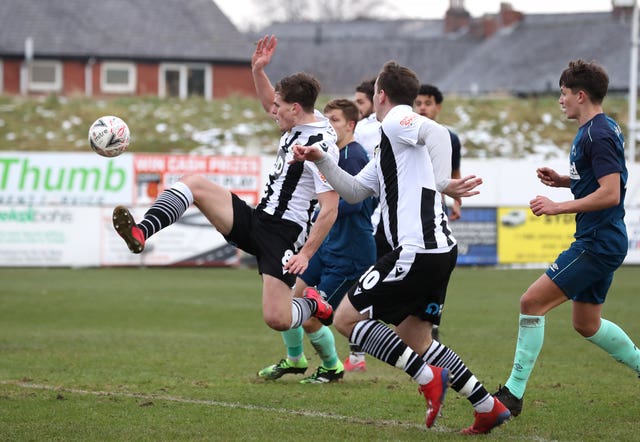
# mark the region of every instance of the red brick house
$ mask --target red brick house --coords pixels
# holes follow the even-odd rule
[[[64,95],[108,96],[121,95],[145,95],[186,97],[192,95],[202,96],[208,99],[225,97],[231,94],[255,95],[250,66],[252,45],[248,38],[238,31],[212,0],[7,0],[0,1],[0,94],[30,94],[53,93]]]

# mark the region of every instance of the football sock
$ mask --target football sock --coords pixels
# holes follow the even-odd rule
[[[477,412],[481,413],[491,411],[493,407],[493,398],[454,351],[437,341],[432,341],[432,344],[422,356],[422,359],[428,364],[434,366],[448,369],[451,377],[451,387],[462,396],[467,398]]]
[[[304,298],[293,298],[292,303],[292,319],[291,328],[301,327],[302,323],[304,322],[312,316],[312,312],[315,312],[316,304],[315,300]]]
[[[184,213],[193,202],[193,196],[189,188],[183,182],[176,182],[173,187],[162,192],[158,197],[149,210],[145,213],[144,218],[138,225],[144,234],[145,240],[162,229],[176,222]]]
[[[413,352],[400,338],[393,330],[381,322],[374,320],[362,320],[357,323],[351,333],[350,341],[359,346],[367,353],[390,365],[401,369],[421,384],[426,384],[434,377],[431,369],[425,370],[426,364],[417,353]]]
[[[324,325],[317,331],[312,333],[308,333],[309,340],[321,359],[324,368],[333,369],[337,367],[339,361],[335,345],[335,338],[330,328]]]
[[[281,332],[282,337],[285,345],[287,349],[287,358],[295,362],[299,359],[303,352],[303,340],[304,332],[302,327],[296,327],[291,329]]]
[[[505,385],[513,395],[519,398],[523,397],[527,383],[543,344],[544,338],[544,333],[545,317],[520,314],[519,319],[519,329],[513,367],[510,375]]]
[[[364,361],[365,359],[365,353],[359,346],[352,343],[349,343],[350,349],[349,359],[352,364],[356,364]]]
[[[640,351],[625,332],[618,326],[614,323],[602,318],[600,327],[594,335],[586,339],[609,353],[615,360],[624,364],[633,369],[640,376]]]

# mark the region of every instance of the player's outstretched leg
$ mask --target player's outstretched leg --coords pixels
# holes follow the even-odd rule
[[[144,250],[145,238],[141,229],[136,225],[132,216],[128,209],[123,206],[117,206],[113,212],[113,225],[116,231],[124,240],[131,252],[138,254]]]
[[[138,224],[135,223],[133,218],[128,209],[122,206],[115,207],[113,214],[113,224],[116,231],[125,241],[130,250],[134,253],[141,253],[144,249],[144,243],[149,237],[164,228],[176,222],[194,201],[192,192],[187,185],[179,181],[173,185],[173,187],[162,192],[146,213],[143,220]]]

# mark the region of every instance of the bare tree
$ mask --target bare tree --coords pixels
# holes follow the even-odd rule
[[[296,21],[315,21],[324,20],[331,21],[350,20],[358,18],[383,18],[386,11],[392,10],[394,3],[390,0],[253,0],[269,21],[283,22]]]

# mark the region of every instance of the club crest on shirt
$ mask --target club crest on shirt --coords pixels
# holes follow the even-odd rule
[[[406,127],[411,126],[418,116],[417,114],[412,114],[405,116],[399,123],[402,127]]]

